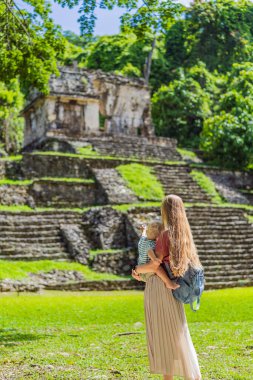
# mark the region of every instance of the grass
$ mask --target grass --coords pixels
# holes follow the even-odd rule
[[[38,178],[39,181],[44,181],[61,182],[78,183],[92,183],[96,182],[92,179],[75,178],[65,177],[41,177],[43,178]]]
[[[93,156],[100,157],[100,156],[99,152],[95,151],[91,145],[87,145],[89,146],[81,147],[77,148],[77,153],[84,156]]]
[[[245,214],[245,216],[248,220],[249,222],[253,224],[253,215],[251,215]]]
[[[58,209],[60,208],[46,207],[39,207],[34,209],[28,206],[24,205],[14,205],[10,206],[0,205],[0,212],[11,212],[15,213],[18,212],[34,212],[32,213],[41,212],[72,212],[83,213],[91,209],[97,209],[107,207],[112,207],[110,206],[97,206],[99,205],[89,207],[81,208],[64,208]],[[152,207],[156,207],[159,211],[161,204],[161,200],[156,202],[143,202],[127,204],[117,205],[112,206],[113,209],[123,212],[127,212],[134,208],[140,208]],[[238,208],[247,211],[253,211],[253,206],[244,204],[239,204],[227,203],[219,204],[197,203],[188,203],[184,202],[186,208],[191,207],[197,206],[204,207],[211,207],[209,206],[215,207],[234,208]]]
[[[193,151],[181,148],[178,148],[176,149],[180,155],[187,158],[194,159],[198,158],[195,152],[193,152]]]
[[[199,185],[202,189],[210,195],[213,202],[219,204],[224,203],[223,199],[222,198],[219,194],[216,189],[213,181],[206,175],[202,172],[196,170],[192,170],[191,173],[190,173],[193,178]]]
[[[46,292],[41,294],[1,295],[2,310],[0,316],[1,329],[0,334],[1,343],[0,376],[4,379],[23,379],[28,378],[32,380],[49,379],[83,380],[96,379],[104,379],[113,380],[117,379],[138,380],[161,379],[161,376],[149,375],[145,330],[143,303],[143,293],[135,291],[118,292],[85,292],[81,293],[59,292]],[[232,289],[203,292],[200,311],[192,313],[187,305],[186,312],[191,336],[198,355],[203,380],[251,380],[253,371],[252,353],[253,349],[253,288],[237,288]]]
[[[29,278],[29,273],[48,272],[54,269],[61,270],[74,270],[83,273],[85,280],[115,280],[122,279],[122,277],[107,273],[100,273],[93,271],[88,267],[75,262],[61,262],[50,260],[26,261],[16,261],[0,260],[0,280],[7,279],[20,280]]]
[[[163,189],[161,183],[157,179],[153,173],[152,175],[152,168],[144,165],[138,164],[130,164],[126,165],[121,165],[116,168],[128,185],[131,190],[140,198],[146,200],[159,200],[163,198],[164,194]]]
[[[89,250],[89,253],[90,257],[94,257],[100,254],[113,254],[124,251],[124,248],[120,248],[116,249],[103,249]]]
[[[14,156],[4,156],[0,158],[0,161],[19,161],[24,157],[21,155],[16,155]]]
[[[13,180],[4,178],[0,180],[0,185],[7,185],[24,186],[29,185],[33,183],[33,180]]]

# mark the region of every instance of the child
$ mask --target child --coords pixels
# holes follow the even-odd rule
[[[162,230],[162,225],[158,222],[151,222],[147,226],[142,226],[142,235],[139,241],[138,246],[138,269],[136,266],[134,271],[136,274],[140,274],[141,279],[146,282],[151,275],[156,274],[161,278],[167,288],[171,289],[175,289],[181,286],[170,280],[165,271],[160,265],[163,261],[155,256],[155,248],[156,240]]]

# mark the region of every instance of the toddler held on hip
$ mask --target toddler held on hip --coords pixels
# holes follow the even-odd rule
[[[163,261],[156,256],[155,251],[156,241],[162,230],[162,225],[158,222],[151,222],[146,226],[142,226],[142,234],[139,241],[138,246],[138,264],[133,271],[134,274],[138,276],[139,275],[142,281],[146,282],[151,275],[155,274],[161,278],[167,288],[171,289],[175,289],[181,286],[170,280],[165,271],[160,265]]]

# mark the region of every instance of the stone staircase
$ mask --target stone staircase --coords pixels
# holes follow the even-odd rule
[[[246,285],[253,285],[253,227],[244,216],[244,211],[240,209],[230,208],[193,206],[186,209],[196,246],[205,271],[206,284],[206,288],[218,288],[239,286]],[[137,232],[137,226],[147,220],[152,220],[159,217],[159,213],[153,209],[148,212],[148,208],[145,212],[132,211],[129,215],[130,220],[134,223]]]
[[[162,184],[165,194],[177,194],[182,198],[184,202],[192,203],[197,202],[211,202],[211,199],[209,195],[201,189],[199,185],[194,181],[189,172],[188,166],[184,165],[156,165],[152,168],[154,173],[158,179]]]
[[[69,255],[64,244],[60,231],[60,225],[68,223],[71,224],[75,223],[77,224],[81,223],[81,217],[79,214],[70,212],[55,213],[51,212],[22,213],[6,213],[2,212],[0,215],[0,228],[1,232],[0,239],[0,259],[13,260],[40,260],[44,259],[57,260],[69,260]]]
[[[132,158],[165,161],[167,160],[178,161],[182,160],[181,155],[177,152],[176,147],[177,143],[175,139],[159,137],[139,137],[127,135],[112,135],[102,134],[98,136],[87,136],[87,138],[83,137],[77,140],[68,137],[68,142],[75,148],[84,145],[91,145],[95,151],[99,152],[101,155],[110,156]],[[59,135],[58,138],[62,141],[64,141],[64,136]]]

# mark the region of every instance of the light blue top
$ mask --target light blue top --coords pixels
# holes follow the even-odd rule
[[[150,259],[148,256],[148,250],[150,249],[155,250],[155,242],[154,240],[150,240],[146,237],[145,236],[141,236],[141,237],[138,244],[138,265],[149,263]]]

